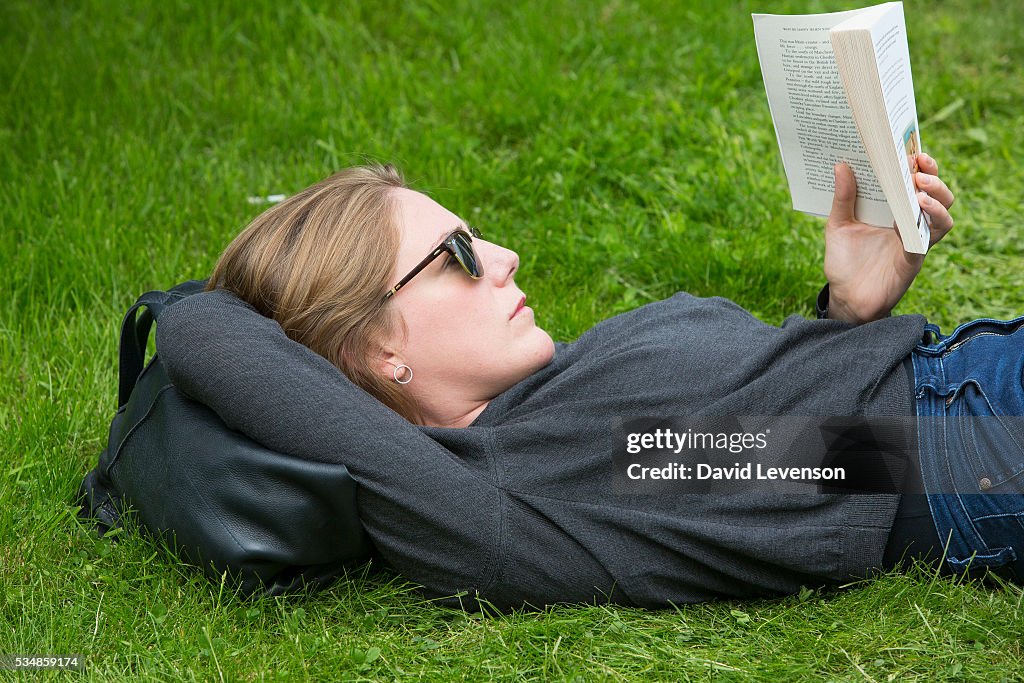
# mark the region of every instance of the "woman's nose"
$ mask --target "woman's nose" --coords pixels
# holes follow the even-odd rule
[[[490,276],[497,282],[502,284],[511,279],[518,267],[520,262],[518,254],[511,250],[483,240],[476,240],[484,254],[481,254],[485,267],[485,275]]]

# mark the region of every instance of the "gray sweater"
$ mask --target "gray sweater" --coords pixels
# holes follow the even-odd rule
[[[898,495],[790,495],[750,492],[727,496],[621,495],[612,491],[611,434],[613,418],[688,415],[911,415],[914,398],[902,363],[923,334],[924,317],[913,315],[894,317],[856,327],[841,322],[789,316],[779,328],[762,323],[731,301],[680,294],[604,321],[571,343],[558,343],[552,363],[493,399],[468,429],[416,427],[356,387],[326,360],[287,338],[280,327],[225,291],[186,298],[161,315],[156,345],[171,378],[181,390],[213,408],[229,426],[277,450],[313,460],[344,463],[361,486],[358,498],[363,523],[384,560],[430,595],[472,608],[480,597],[499,608],[581,601],[656,607],[668,604],[793,593],[802,586],[844,582],[879,566],[898,502]]]

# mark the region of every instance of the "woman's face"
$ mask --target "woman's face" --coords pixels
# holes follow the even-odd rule
[[[396,308],[404,321],[409,335],[403,340],[400,328],[385,349],[385,369],[389,376],[400,362],[413,368],[413,380],[406,386],[423,409],[430,423],[449,426],[468,424],[489,400],[550,362],[555,351],[551,337],[535,324],[533,310],[527,306],[516,312],[524,295],[512,278],[520,262],[517,253],[477,237],[471,243],[483,267],[483,277],[474,280],[448,253],[442,253],[392,297],[387,304]],[[428,197],[412,190],[398,189],[396,193],[401,242],[394,269],[395,282],[405,276],[453,230],[467,227],[464,221]]]

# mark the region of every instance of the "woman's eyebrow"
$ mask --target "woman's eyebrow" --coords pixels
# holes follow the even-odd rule
[[[462,230],[470,233],[470,227],[464,223],[459,225],[458,225],[442,234],[433,244],[430,249],[431,253],[444,242],[445,238],[452,234],[453,231],[458,230]]]

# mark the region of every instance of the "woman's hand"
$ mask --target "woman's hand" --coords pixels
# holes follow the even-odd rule
[[[924,263],[924,255],[905,252],[898,230],[873,226],[858,222],[855,217],[856,181],[852,170],[845,164],[838,164],[835,170],[835,192],[832,210],[826,224],[824,273],[829,284],[828,317],[858,324],[886,317],[906,292]],[[948,210],[954,201],[953,194],[939,177],[937,163],[928,154],[917,154],[919,172],[914,174],[920,204],[931,220],[930,229],[930,247],[943,238],[954,225]]]

